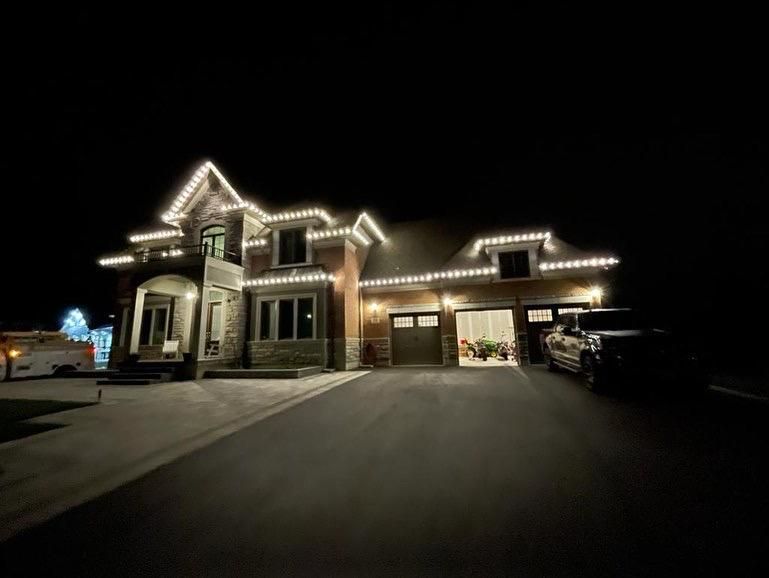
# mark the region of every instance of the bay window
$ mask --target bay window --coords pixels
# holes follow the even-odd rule
[[[315,295],[300,295],[293,296],[262,298],[258,300],[257,310],[259,318],[257,322],[259,340],[289,340],[314,339],[316,334],[316,302]]]

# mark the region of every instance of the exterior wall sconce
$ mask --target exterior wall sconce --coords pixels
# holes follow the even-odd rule
[[[598,287],[591,287],[589,293],[591,301],[591,307],[594,305],[601,307],[603,292],[602,288]]]
[[[380,305],[374,302],[374,303],[369,304],[369,308],[371,315],[368,321],[372,324],[380,324],[380,319],[378,314]]]

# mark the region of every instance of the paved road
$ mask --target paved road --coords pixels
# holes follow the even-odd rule
[[[390,574],[467,572],[530,575],[634,575],[766,573],[769,526],[769,470],[766,459],[769,407],[712,393],[699,400],[675,400],[662,396],[599,397],[589,393],[571,375],[549,374],[541,368],[378,370],[241,431],[3,544],[3,576],[45,570],[61,575],[211,574],[305,572],[358,574],[364,569]]]

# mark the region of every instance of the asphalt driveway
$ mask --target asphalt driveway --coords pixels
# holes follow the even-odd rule
[[[654,575],[762,573],[767,570],[769,470],[764,459],[769,423],[767,406],[710,393],[696,400],[654,396],[601,397],[589,393],[569,374],[549,374],[542,368],[377,370],[238,432],[0,545],[5,576],[41,571],[82,575],[310,573],[462,573],[536,575]]]

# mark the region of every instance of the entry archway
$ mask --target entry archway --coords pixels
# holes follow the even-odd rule
[[[141,345],[155,357],[166,340],[174,340],[179,342],[179,352],[190,352],[190,339],[198,290],[194,282],[184,276],[169,274],[151,278],[137,287],[134,305],[134,311],[130,345],[130,353],[139,354]]]

